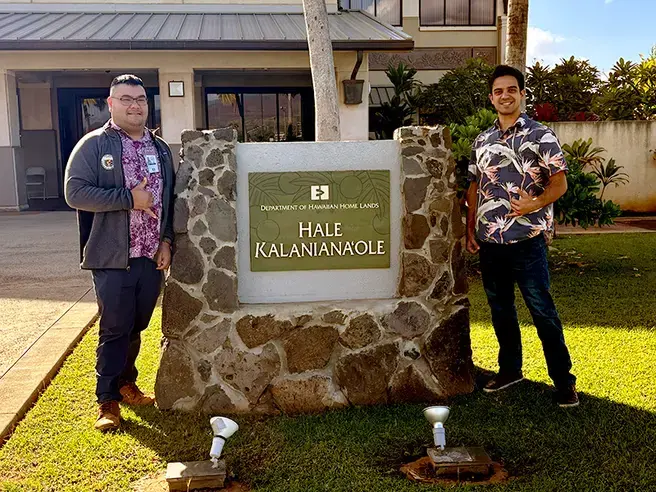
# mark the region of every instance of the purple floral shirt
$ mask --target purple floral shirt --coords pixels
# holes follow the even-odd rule
[[[477,238],[484,242],[511,244],[518,242],[553,230],[553,203],[530,214],[518,217],[508,217],[511,211],[511,198],[519,199],[520,189],[533,196],[540,196],[549,182],[550,177],[558,172],[567,171],[567,165],[559,143],[552,130],[522,114],[513,126],[503,132],[496,121],[494,126],[479,135],[472,146],[472,151],[469,169],[469,181],[478,183],[478,192],[476,226]]]
[[[129,190],[140,184],[145,176],[147,180],[146,190],[152,193],[154,202],[152,209],[158,218],[152,217],[142,210],[129,210],[130,238],[130,258],[147,257],[153,259],[157,253],[160,243],[160,227],[162,212],[162,203],[163,183],[158,153],[149,130],[144,132],[144,136],[139,140],[134,140],[111,121],[111,126],[120,135],[122,146],[122,165],[125,185]],[[151,155],[157,160],[157,172],[149,172],[147,158],[152,161]]]

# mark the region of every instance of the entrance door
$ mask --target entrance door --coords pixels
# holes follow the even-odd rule
[[[87,133],[103,126],[110,118],[109,109],[107,105],[108,89],[58,89],[58,97],[61,151],[63,172],[73,149],[79,140]],[[148,128],[158,128],[160,124],[160,113],[159,90],[155,88],[146,90],[149,101],[149,116],[147,124]]]

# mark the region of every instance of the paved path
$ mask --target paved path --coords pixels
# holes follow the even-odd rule
[[[77,301],[82,298],[91,286],[90,274],[79,269],[78,237],[75,212],[53,212],[29,213],[0,214],[0,376],[59,318]]]
[[[633,233],[652,233],[656,232],[656,217],[622,217],[615,220],[614,224],[610,226],[598,227],[590,227],[586,229],[577,227],[557,225],[556,228],[557,235],[575,235],[598,234]]]
[[[91,284],[90,274],[79,269],[76,219],[74,212],[43,212],[39,213],[0,214],[0,445],[38,397],[95,318],[97,306]]]

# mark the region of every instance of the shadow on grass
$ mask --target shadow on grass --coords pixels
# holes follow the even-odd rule
[[[547,385],[525,381],[507,390],[490,396],[478,391],[449,400],[451,415],[446,424],[448,445],[483,445],[494,460],[501,461],[514,479],[500,490],[656,490],[656,414],[582,393],[580,407],[565,411],[552,403],[551,390]],[[257,489],[286,491],[337,490],[424,490],[422,486],[407,481],[399,472],[400,465],[420,457],[431,444],[432,431],[420,412],[424,405],[418,404],[352,408],[316,415],[295,417],[283,416],[264,418],[236,416],[241,430],[226,444],[225,455],[230,471],[240,480]],[[163,461],[207,460],[211,439],[208,416],[175,412],[161,412],[153,408],[141,408],[136,411],[148,424],[139,424],[126,418],[124,430],[155,451]],[[489,375],[479,370],[481,383]],[[483,490],[498,490],[496,485]]]

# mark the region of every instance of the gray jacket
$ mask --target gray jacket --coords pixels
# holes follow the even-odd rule
[[[128,269],[130,247],[129,210],[133,208],[132,193],[125,187],[122,163],[122,146],[120,137],[117,132],[110,127],[108,122],[105,126],[84,136],[75,147],[66,166],[64,191],[67,204],[78,211],[78,223],[80,238],[80,260],[82,269]],[[172,224],[173,208],[174,173],[172,159],[172,153],[165,141],[153,134],[154,143],[159,155],[159,159],[163,181],[162,214],[160,240],[167,239],[173,243],[174,236]],[[107,164],[113,160],[113,166]]]

